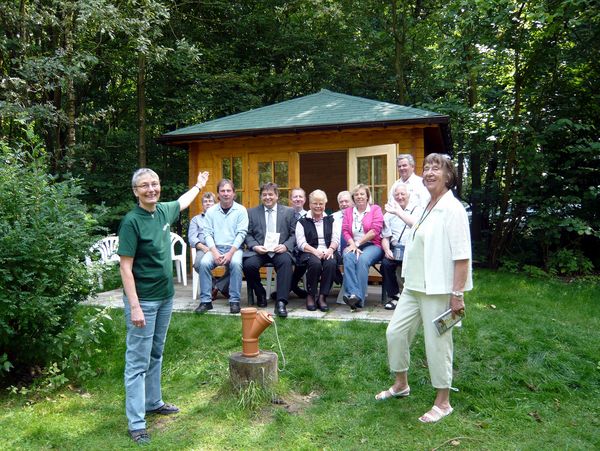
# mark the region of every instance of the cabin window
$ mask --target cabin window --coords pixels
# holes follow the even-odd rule
[[[378,205],[384,205],[387,199],[387,155],[372,155],[374,156],[357,157],[358,183],[364,184],[369,186],[374,203]]]
[[[236,201],[241,204],[243,201],[243,197],[244,187],[243,183],[242,170],[243,166],[241,157],[228,157],[222,159],[221,162],[222,178],[226,178],[232,180],[236,189]]]
[[[279,203],[283,205],[287,205],[289,196],[289,161],[281,161],[271,160],[269,161],[258,161],[258,175],[259,180],[258,189],[264,183],[271,182],[276,183],[279,188]],[[259,197],[258,192],[256,197]]]

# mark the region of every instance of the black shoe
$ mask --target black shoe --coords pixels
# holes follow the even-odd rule
[[[195,313],[202,314],[208,311],[213,309],[213,305],[212,302],[205,303],[203,302],[195,309]]]
[[[150,414],[157,414],[166,415],[175,414],[179,412],[179,408],[172,404],[166,403],[165,402],[162,406],[156,409],[150,410],[145,413]]]
[[[277,295],[276,291],[273,291],[270,295],[270,299],[274,301],[278,300],[277,299]]]
[[[288,313],[286,308],[286,304],[282,301],[277,301],[275,307],[274,312],[275,312],[277,316],[282,317],[284,318],[288,316]]]
[[[231,314],[235,314],[240,313],[240,303],[238,302],[231,302],[230,305],[230,312]]]
[[[308,296],[308,292],[305,290],[298,287],[296,287],[292,288],[292,290],[297,297],[303,299],[304,299]]]
[[[314,298],[312,295],[307,295],[306,302],[306,309],[309,311],[316,311],[317,309]]]
[[[318,302],[317,300],[317,305],[318,309],[322,312],[326,312],[329,311],[329,307],[326,301],[326,296],[324,295],[319,295]]]
[[[344,295],[343,298],[344,303],[346,303],[351,309],[352,310],[356,310],[358,302],[359,303],[360,302],[358,298],[354,295],[349,295],[351,296]]]
[[[257,296],[257,307],[264,308],[266,308],[268,303],[268,301],[262,296]]]
[[[151,441],[146,429],[137,429],[135,430],[131,430],[130,429],[129,434],[132,440],[137,444],[141,445],[145,445],[150,444]]]

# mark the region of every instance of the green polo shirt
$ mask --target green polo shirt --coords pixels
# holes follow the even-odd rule
[[[137,206],[126,215],[121,222],[118,232],[119,240],[118,255],[123,256],[133,257],[133,272],[138,298],[147,301],[158,301],[173,297],[174,293],[173,278],[173,269],[171,255],[170,227],[177,220],[180,210],[178,201],[158,203],[155,213],[151,213]]]

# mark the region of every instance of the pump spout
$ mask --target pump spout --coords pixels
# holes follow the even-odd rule
[[[258,338],[265,329],[272,324],[274,320],[271,315],[262,310],[251,307],[241,309],[242,325],[242,355],[246,357],[255,357],[259,355],[259,349]]]

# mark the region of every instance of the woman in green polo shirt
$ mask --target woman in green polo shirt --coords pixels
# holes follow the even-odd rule
[[[142,168],[133,173],[132,182],[133,193],[139,204],[123,218],[118,231],[119,241],[120,271],[124,289],[124,305],[127,327],[125,367],[126,411],[130,436],[137,443],[148,443],[150,439],[146,431],[145,413],[170,414],[180,411],[177,407],[162,400],[160,381],[163,349],[171,316],[174,292],[171,255],[170,227],[177,219],[181,211],[187,208],[206,184],[209,172],[198,173],[197,184],[174,202],[159,202],[161,189],[158,175],[152,169]]]

